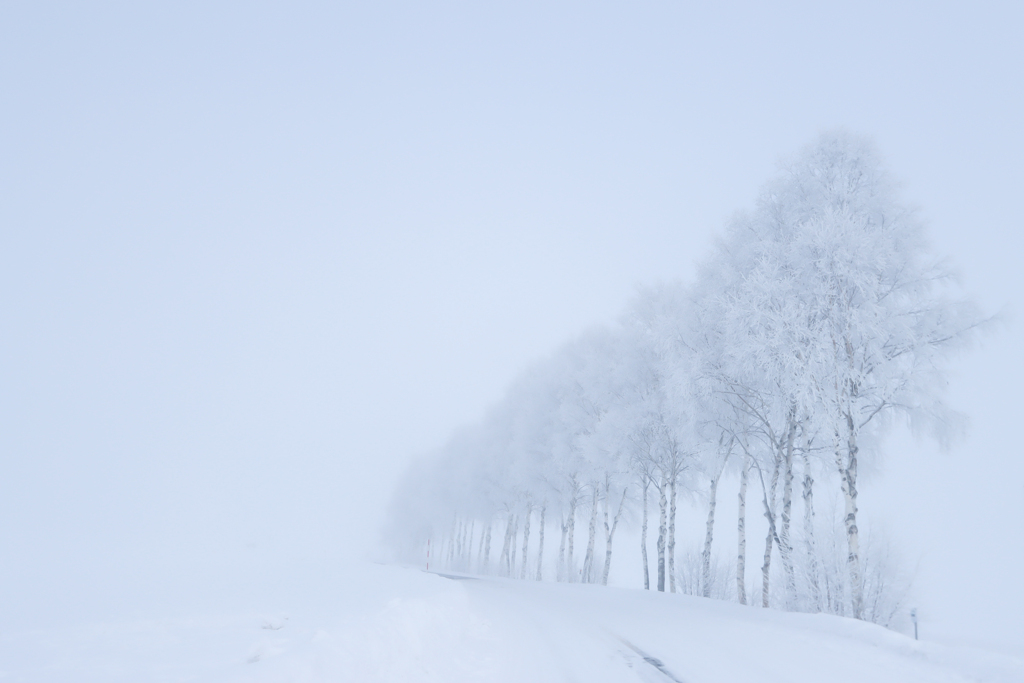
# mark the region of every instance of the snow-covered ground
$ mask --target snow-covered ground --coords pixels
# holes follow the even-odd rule
[[[1024,662],[1007,656],[916,641],[872,625],[824,615],[790,614],[689,597],[627,589],[482,578],[445,577],[409,568],[367,564],[346,570],[328,590],[306,586],[308,599],[248,612],[111,621],[58,628],[20,629],[7,622],[0,633],[0,681],[101,681],[147,681],[434,681],[452,683],[465,681],[710,682],[754,681],[910,683],[916,681],[1024,681]]]

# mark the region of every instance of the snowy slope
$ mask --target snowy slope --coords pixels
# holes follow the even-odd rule
[[[5,630],[0,635],[0,681],[443,681],[453,683],[465,681],[629,681],[670,682],[753,681],[909,683],[915,681],[1024,681],[1024,663],[1008,657],[917,642],[873,625],[822,615],[788,614],[683,596],[624,589],[482,578],[447,578],[413,569],[368,565],[349,570],[330,592],[312,591],[289,610],[109,622],[57,629]]]

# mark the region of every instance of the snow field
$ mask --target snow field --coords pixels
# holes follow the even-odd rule
[[[856,683],[968,682],[1017,683],[1024,680],[1024,662],[1010,657],[919,642],[874,625],[830,616],[786,613],[685,596],[597,586],[468,577],[448,578],[412,568],[360,564],[338,576],[339,585],[323,590],[308,585],[305,598],[292,600],[291,609],[224,616],[171,617],[108,622],[46,630],[4,631],[0,638],[0,681],[74,681],[321,682],[431,682],[509,681],[666,682],[675,680],[687,683],[765,681]]]

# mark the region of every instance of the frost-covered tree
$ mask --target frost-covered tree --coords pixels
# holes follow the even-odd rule
[[[951,274],[931,257],[917,216],[898,200],[897,187],[867,141],[843,132],[823,135],[766,187],[754,214],[734,222],[722,248],[735,271],[728,280],[726,305],[733,318],[734,339],[745,361],[736,366],[762,372],[763,385],[776,389],[776,405],[766,409],[783,428],[768,430],[768,419],[760,420],[776,446],[787,443],[780,457],[787,485],[792,475],[793,439],[799,430],[814,430],[829,436],[843,493],[853,616],[862,616],[863,597],[860,571],[857,496],[858,463],[865,438],[876,439],[897,414],[940,427],[951,420],[941,401],[945,358],[968,340],[981,319],[972,303],[952,298],[944,287]],[[738,384],[747,390],[747,379]]]
[[[653,486],[659,497],[658,566],[658,591],[664,591],[667,583],[670,591],[675,592],[675,553],[678,492],[681,487],[692,491],[700,466],[701,437],[698,432],[697,409],[692,392],[689,352],[680,342],[685,326],[688,304],[684,291],[678,287],[662,287],[641,291],[631,304],[624,319],[626,347],[629,358],[624,364],[627,369],[621,391],[623,396],[619,429],[631,441],[631,460],[642,485]]]
[[[576,508],[582,503],[588,506],[587,546],[579,576],[582,582],[594,582],[601,576],[597,567],[597,530],[602,498],[613,495],[613,479],[615,491],[624,490],[620,475],[626,468],[621,464],[622,453],[614,437],[601,428],[605,416],[611,408],[615,392],[617,340],[609,330],[599,328],[590,331],[565,348],[559,356],[561,372],[558,378],[560,447],[555,453],[562,456],[570,466],[568,472],[572,487],[578,485],[579,500],[571,503],[567,529],[570,544],[567,560],[571,578],[576,576],[572,559],[572,532],[574,528]]]
[[[867,142],[844,132],[821,136],[766,185],[753,211],[735,217],[691,286],[671,285],[640,291],[615,326],[588,331],[522,375],[479,424],[462,432],[411,471],[395,500],[393,526],[402,529],[407,548],[429,546],[451,569],[542,579],[547,525],[559,532],[556,580],[608,583],[615,535],[627,507],[639,506],[644,588],[651,586],[647,549],[650,498],[657,498],[656,589],[682,591],[722,596],[725,570],[714,558],[716,505],[722,480],[739,481],[735,575],[737,601],[746,603],[746,517],[748,492],[753,491],[767,522],[761,577],[761,605],[831,612],[885,622],[899,609],[901,585],[883,552],[865,557],[858,522],[858,473],[861,460],[898,417],[941,431],[955,420],[942,403],[946,359],[970,340],[982,320],[972,304],[956,297],[949,271],[929,254],[919,219],[899,199],[896,186]],[[675,565],[677,502],[680,492],[708,502],[701,551],[687,552],[679,573]],[[577,521],[586,540],[581,559],[576,530]],[[843,508],[834,525],[829,500]],[[836,542],[843,541],[842,562],[836,562]]]

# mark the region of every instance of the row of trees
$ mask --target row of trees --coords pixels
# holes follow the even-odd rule
[[[498,572],[521,578],[543,578],[546,527],[559,530],[556,580],[607,583],[615,536],[627,508],[639,519],[644,587],[651,588],[647,538],[652,523],[656,528],[655,588],[676,591],[676,505],[681,492],[701,491],[707,502],[706,535],[697,561],[687,563],[686,588],[711,596],[714,582],[712,548],[719,483],[730,470],[739,480],[735,598],[746,604],[746,507],[752,490],[767,522],[761,577],[761,603],[768,607],[774,593],[788,609],[824,610],[879,620],[878,610],[865,603],[865,591],[884,579],[863,557],[858,504],[858,473],[865,449],[875,451],[881,437],[898,417],[943,437],[957,420],[942,403],[945,360],[971,340],[981,321],[975,306],[955,294],[949,270],[930,258],[919,219],[898,200],[893,183],[867,141],[844,132],[823,135],[766,185],[754,210],[734,218],[692,286],[664,286],[640,292],[615,327],[590,330],[523,375],[486,419],[456,436],[440,453],[416,466],[397,495],[394,520],[417,552],[431,539],[439,560],[467,570],[492,572],[492,530],[504,535],[494,543]],[[815,518],[815,494],[823,485],[841,501],[837,529]],[[841,532],[844,565],[837,575],[833,553],[815,539],[836,537]],[[578,561],[576,523],[585,524],[586,548]],[[782,565],[782,590],[771,588],[775,556]],[[536,529],[536,557],[529,558],[531,530]],[[803,520],[794,525],[798,496]]]

